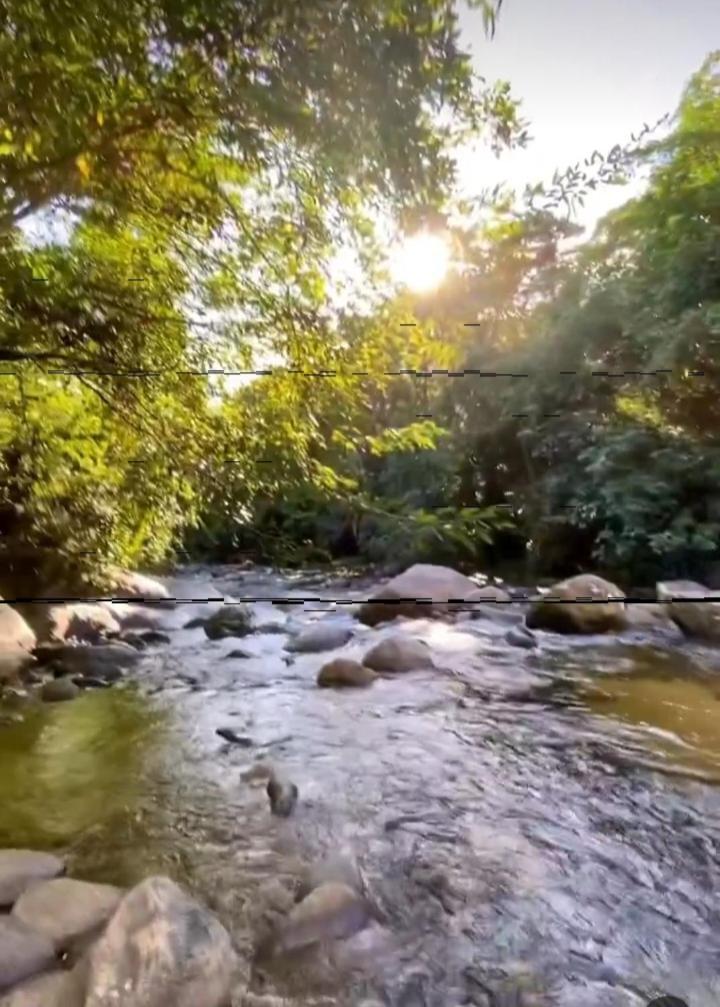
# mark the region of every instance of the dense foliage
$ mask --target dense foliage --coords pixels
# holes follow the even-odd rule
[[[121,6],[102,0],[8,0],[0,18],[0,351],[0,540],[3,580],[27,581],[28,589],[81,582],[109,563],[158,562],[194,519],[227,446],[216,418],[217,383],[207,370],[248,368],[258,353],[319,364],[327,350],[325,290],[328,261],[340,241],[369,254],[369,210],[422,214],[449,191],[452,181],[451,145],[461,134],[486,128],[493,142],[522,141],[520,125],[505,89],[487,89],[472,75],[468,57],[459,49],[455,5],[444,0],[368,0],[364,3],[176,0],[168,4],[137,0]],[[279,471],[256,479],[252,445],[263,434],[253,415],[245,427],[233,430],[231,452],[251,494],[278,486]],[[314,424],[298,388],[281,406],[295,437],[309,442]],[[493,3],[480,0],[490,25]],[[300,457],[298,475],[313,475]]]
[[[634,583],[659,575],[710,575],[720,550],[720,61],[712,54],[688,86],[669,134],[661,142],[647,139],[557,178],[554,190],[530,190],[525,201],[497,192],[474,221],[469,209],[449,228],[461,266],[432,297],[397,302],[383,316],[343,323],[343,337],[359,328],[363,357],[335,353],[331,365],[348,372],[373,362],[372,373],[343,399],[335,399],[314,381],[313,412],[318,424],[311,444],[336,478],[350,478],[325,499],[309,489],[297,500],[278,490],[261,514],[253,513],[253,534],[268,533],[261,549],[273,556],[305,543],[303,556],[343,551],[401,564],[411,557],[474,563],[529,556],[539,571],[554,575],[598,566]],[[646,191],[604,220],[592,240],[578,246],[576,229],[559,203],[635,168],[650,168]],[[239,513],[235,543],[248,547],[247,523]],[[381,373],[405,368],[414,375],[383,377]],[[333,450],[339,443],[349,449],[343,457]],[[251,393],[262,398],[263,378]]]
[[[175,0],[171,3],[8,0],[0,24],[0,588],[52,591],[98,582],[109,565],[156,565],[177,554],[250,555],[287,564],[347,557],[400,566],[421,558],[470,567],[528,554],[547,573],[599,566],[636,580],[662,573],[696,573],[719,554],[720,501],[720,59],[712,55],[689,84],[668,136],[620,147],[519,196],[499,191],[462,206],[453,200],[453,144],[482,130],[495,148],[527,140],[506,86],[488,87],[472,76],[451,0],[365,0],[361,3]],[[378,219],[442,228],[452,241],[456,266],[432,296],[383,295]],[[638,167],[650,169],[646,192],[609,216],[583,245],[568,213],[585,188],[616,180]],[[336,300],[331,265],[339,248],[354,253],[370,301]],[[219,372],[268,369],[239,387]],[[490,30],[497,4],[481,0]]]

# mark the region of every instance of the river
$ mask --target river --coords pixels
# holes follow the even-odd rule
[[[71,703],[28,706],[21,721],[0,727],[0,845],[63,850],[76,877],[128,885],[151,873],[168,874],[194,891],[227,924],[246,964],[237,1004],[352,1005],[406,1007],[643,1007],[661,991],[683,997],[691,1007],[715,1007],[720,1001],[720,918],[716,895],[720,820],[720,653],[699,646],[633,636],[574,638],[542,634],[536,650],[520,650],[505,643],[508,615],[462,621],[402,620],[401,628],[429,641],[440,669],[387,677],[362,690],[317,689],[315,677],[327,654],[287,656],[283,631],[320,619],[337,619],[357,629],[342,655],[356,658],[391,627],[362,628],[339,601],[367,597],[367,584],[331,583],[326,578],[222,567],[187,569],[170,586],[177,596],[189,600],[162,615],[173,642],[144,654],[140,672],[123,687],[89,691]],[[253,966],[251,949],[274,912],[284,910],[306,866],[331,857],[351,866],[378,913],[378,921],[349,940]],[[254,603],[259,632],[241,640],[209,641],[202,628],[181,628],[209,608],[201,599],[226,597],[319,598],[296,606]],[[258,758],[270,761],[298,785],[301,800],[288,820],[271,816],[263,783],[248,772]],[[214,732],[229,725],[252,740],[252,748],[229,745]],[[227,657],[240,647],[251,657]]]

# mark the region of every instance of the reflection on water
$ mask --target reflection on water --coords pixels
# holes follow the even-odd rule
[[[690,766],[720,770],[720,703],[717,686],[706,680],[674,676],[671,670],[664,674],[651,677],[641,674],[606,675],[589,692],[587,699],[589,708],[608,716],[646,728],[648,732],[648,745],[671,754],[674,760]]]
[[[23,709],[24,721],[0,729],[0,846],[20,846],[46,849],[65,848],[92,836],[98,847],[98,860],[106,861],[110,850],[117,852],[144,841],[144,837],[134,834],[163,740],[163,717],[134,688],[90,690],[74,702],[53,704],[32,703]],[[121,865],[113,864],[112,874],[122,873]],[[92,873],[92,863],[83,865]]]

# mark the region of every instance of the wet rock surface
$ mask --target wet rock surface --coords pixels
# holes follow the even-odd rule
[[[48,968],[55,960],[55,953],[52,943],[47,939],[33,930],[21,921],[11,916],[0,916],[0,991]]]
[[[337,658],[323,665],[319,672],[317,679],[318,686],[325,688],[332,687],[363,687],[371,684],[378,677],[373,670],[356,661],[343,658]]]
[[[426,643],[422,640],[398,634],[384,639],[368,651],[363,658],[363,665],[377,672],[402,672],[425,668],[430,668],[434,666],[432,655]]]
[[[342,647],[352,636],[352,629],[347,626],[328,623],[326,624],[318,624],[300,632],[289,640],[286,646],[287,651],[299,653],[313,653],[336,649]]]
[[[15,849],[0,849],[0,908],[11,906],[28,886],[38,882],[57,877],[65,871],[64,860],[51,854],[29,850]]]
[[[115,886],[92,883],[65,877],[36,884],[25,890],[13,907],[12,916],[49,939],[58,952],[66,952],[79,945],[107,922],[120,901],[123,891]]]
[[[147,874],[168,873],[212,909],[231,934],[240,962],[232,994],[234,1007],[389,1005],[400,1007],[511,1007],[641,1007],[661,992],[683,997],[691,1007],[713,1007],[718,1002],[716,876],[720,829],[720,748],[717,744],[718,652],[687,639],[671,639],[653,630],[568,636],[537,629],[533,649],[508,645],[508,622],[489,616],[467,622],[421,615],[379,630],[361,625],[343,648],[343,659],[359,661],[391,632],[422,640],[435,666],[381,677],[349,698],[316,686],[324,654],[297,653],[290,667],[282,661],[287,636],[256,631],[243,661],[224,660],[237,643],[208,639],[202,626],[183,628],[192,618],[209,619],[227,596],[283,599],[295,629],[342,616],[373,593],[373,583],[350,580],[342,587],[319,575],[309,590],[296,576],[230,568],[186,572],[172,588],[177,597],[218,599],[166,613],[169,644],[147,653],[118,688],[88,691],[81,702],[43,706],[0,734],[4,772],[0,784],[0,834],[9,843],[57,846],[59,833],[72,851],[74,869],[91,879],[131,887]],[[278,935],[307,898],[326,884],[345,885],[358,901],[360,927],[330,923],[318,938],[253,964],[261,918]],[[276,764],[301,794],[288,817],[270,814],[268,788]],[[253,749],[218,744],[218,724],[253,739]],[[277,620],[278,604],[262,599],[251,606],[257,626]],[[338,872],[313,869],[334,859],[349,866]]]
[[[85,990],[84,1007],[186,1007],[225,1007],[228,1001],[236,960],[228,933],[216,919],[168,878],[154,877],[145,880],[125,896],[101,937],[91,950],[86,963],[81,963]]]
[[[79,685],[69,677],[59,677],[61,678],[51,679],[44,684],[40,691],[41,698],[46,702],[60,702],[73,700],[81,694],[81,689]]]
[[[236,603],[228,603],[214,613],[202,623],[205,633],[210,640],[219,640],[228,637],[244,637],[253,631],[253,622],[251,610],[247,605]],[[193,628],[192,621],[189,628]]]
[[[526,618],[527,626],[532,629],[544,629],[564,633],[594,634],[622,630],[627,624],[625,613],[624,594],[618,586],[595,575],[581,574],[556,583],[539,601],[534,601]]]

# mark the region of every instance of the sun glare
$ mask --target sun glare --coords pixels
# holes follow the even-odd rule
[[[394,280],[417,293],[431,292],[441,284],[447,273],[450,262],[450,249],[447,243],[442,237],[428,233],[421,233],[405,240],[392,252],[390,260],[390,269]]]

